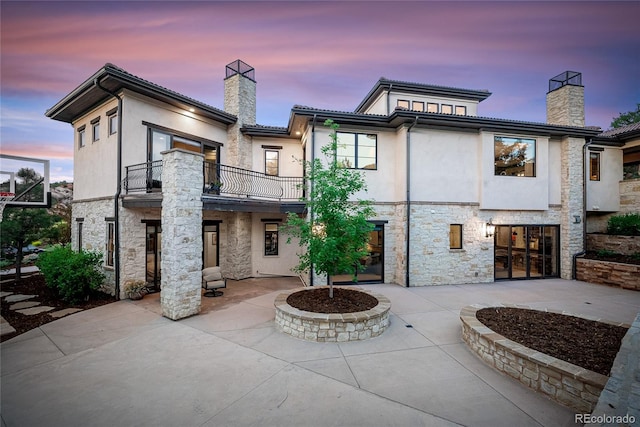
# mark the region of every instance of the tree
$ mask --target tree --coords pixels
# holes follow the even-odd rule
[[[54,219],[45,209],[39,208],[10,208],[3,211],[3,219],[0,225],[0,234],[2,237],[2,244],[12,244],[17,248],[16,259],[16,281],[21,280],[21,267],[23,255],[23,248],[26,243],[40,238],[40,234],[50,227]]]
[[[365,268],[359,261],[368,255],[366,248],[373,225],[366,220],[375,214],[370,202],[362,200],[352,201],[354,195],[360,191],[366,191],[365,179],[360,172],[345,167],[337,161],[338,138],[337,133],[338,125],[328,119],[324,124],[331,129],[330,142],[320,149],[326,158],[326,166],[317,158],[310,162],[305,162],[306,179],[311,188],[308,199],[303,199],[306,205],[308,216],[303,218],[293,213],[289,214],[285,229],[290,234],[286,243],[291,243],[291,237],[298,237],[300,246],[306,248],[305,252],[299,254],[299,263],[295,268],[296,273],[308,272],[312,267],[319,273],[329,276],[330,297],[333,298],[333,285],[331,276],[349,271],[354,272],[354,281],[356,271]]]
[[[612,120],[611,125],[612,128],[617,128],[640,122],[640,103],[638,103],[635,111],[630,111],[626,113],[620,113],[620,115]]]

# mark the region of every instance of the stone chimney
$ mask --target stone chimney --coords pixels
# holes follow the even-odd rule
[[[547,124],[584,127],[585,125],[584,100],[584,88],[582,84],[582,77],[581,73],[570,71],[566,71],[549,80],[549,90],[546,97],[547,119]]]
[[[228,144],[225,150],[226,157],[224,161],[226,164],[252,170],[252,160],[251,139],[242,134],[240,129],[245,126],[251,126],[256,124],[256,85],[254,68],[240,60],[236,60],[226,66],[226,75],[224,83],[224,111],[234,115],[239,119],[236,123],[228,128]]]

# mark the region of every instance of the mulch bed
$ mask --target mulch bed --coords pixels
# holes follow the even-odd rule
[[[369,310],[378,304],[378,300],[374,297],[366,293],[354,290],[336,287],[334,286],[333,290],[334,298],[329,298],[329,288],[312,289],[296,292],[290,295],[287,299],[288,304],[300,310],[319,313],[350,313]]]
[[[476,315],[479,321],[497,333],[513,341],[551,356],[604,375],[609,376],[612,365],[621,345],[622,340],[628,329],[620,326],[616,326],[571,316],[525,309],[503,307],[505,308],[487,308],[478,310]]]
[[[27,277],[23,277],[18,283],[12,282],[6,282],[2,283],[2,291],[11,292],[14,294],[33,295],[38,296],[25,301],[40,302],[40,305],[45,306],[55,307],[55,311],[67,308],[79,308],[83,310],[97,307],[116,301],[115,297],[99,292],[92,294],[89,300],[81,303],[73,304],[68,303],[62,300],[58,297],[57,293],[47,287],[44,278],[41,274],[34,274]],[[1,310],[1,315],[12,327],[16,329],[15,333],[5,335],[1,336],[0,341],[5,341],[30,330],[55,320],[48,312],[32,315],[25,315],[9,309],[9,306],[17,303],[8,303],[2,297]]]

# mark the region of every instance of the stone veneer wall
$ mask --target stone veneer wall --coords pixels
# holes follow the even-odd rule
[[[622,341],[621,347],[617,355],[612,368],[610,377],[598,400],[597,404],[592,414],[594,417],[607,416],[628,416],[636,419],[631,425],[639,425],[634,422],[640,423],[640,313],[635,320]],[[620,423],[607,423],[599,424],[605,426],[620,426]]]
[[[601,392],[607,383],[608,377],[555,358],[524,346],[508,339],[487,327],[477,319],[476,312],[481,309],[491,307],[486,305],[476,304],[462,308],[460,313],[463,339],[468,346],[486,363],[498,370],[512,377],[533,390],[543,393],[552,399],[581,413],[590,413],[594,408]],[[628,327],[628,325],[581,316],[590,320]],[[525,307],[505,304],[500,306],[518,308],[529,308]],[[549,310],[547,311],[561,314],[565,313]]]
[[[226,277],[235,280],[239,280],[252,277],[251,240],[252,218],[251,213],[241,212],[230,213],[228,222],[226,225],[226,233],[227,245],[224,253],[225,259],[225,267],[223,271]]]
[[[161,241],[163,250],[161,264],[162,271],[161,284],[161,304],[163,316],[176,320],[199,313],[201,302],[202,260],[202,181],[203,155],[179,149],[173,149],[163,153],[162,190],[162,236]]]
[[[72,208],[71,241],[73,250],[78,250],[78,223],[77,218],[83,218],[82,225],[82,244],[83,250],[93,251],[97,251],[105,255],[107,239],[107,223],[106,218],[114,218],[114,199],[110,197],[104,198],[80,201],[73,201]],[[105,266],[103,261],[103,272],[106,277],[104,284],[101,290],[115,296],[115,273],[113,267]]]
[[[546,97],[547,117],[547,123],[551,124],[560,125],[581,127],[585,127],[584,100],[584,86],[567,85],[548,93]]]
[[[636,265],[602,261],[582,258],[576,258],[576,279],[587,282],[592,283],[621,287],[621,288],[640,291],[640,266]]]
[[[578,215],[582,221],[587,221],[583,216],[583,197],[582,186],[584,174],[582,151],[582,146],[586,143],[584,139],[567,137],[562,139],[561,148],[561,193],[562,207],[560,237],[561,245],[561,277],[568,280],[572,279],[573,255],[582,251],[584,247],[583,223],[575,223],[574,216]]]
[[[626,236],[599,234],[587,234],[587,250],[594,251],[607,250],[626,255],[632,255],[640,252],[640,236]]]
[[[256,82],[240,74],[236,74],[225,79],[224,84],[224,109],[225,111],[238,117],[238,121],[228,127],[227,136],[227,141],[225,145],[225,158],[221,160],[226,164],[252,170],[252,143],[250,137],[245,136],[240,130],[244,125],[256,125]]]

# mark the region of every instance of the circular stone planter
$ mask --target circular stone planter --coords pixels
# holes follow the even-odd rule
[[[322,342],[343,342],[364,340],[381,335],[389,324],[389,313],[391,305],[389,299],[377,293],[351,288],[347,288],[355,291],[367,293],[378,300],[378,304],[371,309],[365,311],[349,313],[318,313],[300,310],[288,304],[287,299],[291,294],[312,289],[327,288],[327,286],[316,286],[309,288],[300,288],[284,292],[277,296],[274,303],[276,310],[276,324],[281,331],[294,337],[309,341]]]

